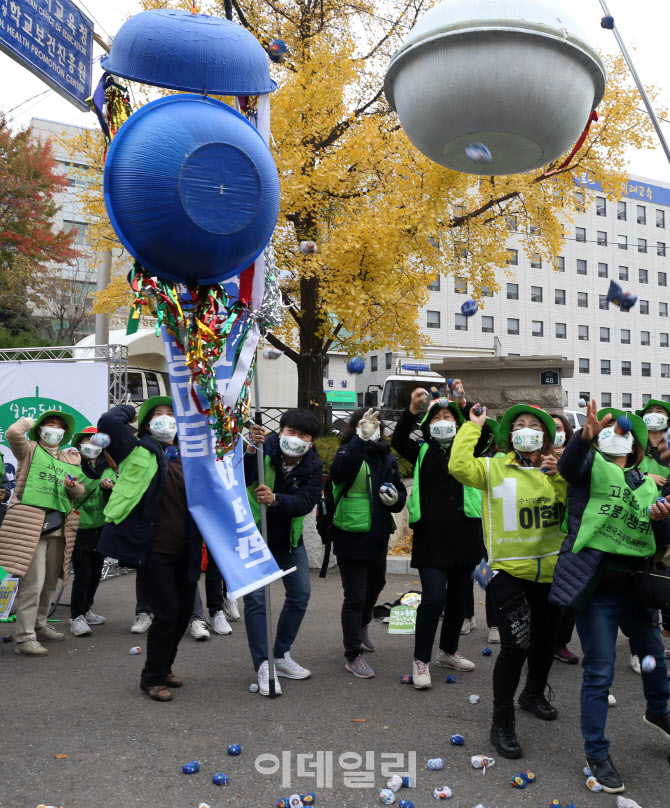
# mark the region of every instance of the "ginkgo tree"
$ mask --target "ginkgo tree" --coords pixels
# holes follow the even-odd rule
[[[560,167],[562,160],[533,174],[481,179],[454,172],[430,162],[411,145],[383,94],[383,79],[389,59],[417,20],[433,5],[432,0],[232,0],[235,21],[249,29],[265,47],[278,37],[290,46],[286,59],[270,69],[279,86],[272,96],[272,149],[281,177],[281,212],[274,240],[280,279],[288,314],[283,325],[267,338],[297,364],[299,407],[317,407],[325,402],[322,379],[328,350],[339,350],[351,356],[377,349],[399,349],[418,356],[428,340],[417,320],[428,295],[428,284],[440,274],[453,274],[467,281],[475,299],[482,298],[482,288],[498,291],[500,269],[505,270],[510,220],[523,235],[526,253],[551,262],[562,250],[565,229],[577,208],[576,179],[585,175],[599,183],[610,200],[620,196],[627,178],[625,151],[650,147],[653,133],[647,117],[638,110],[638,97],[621,58],[607,58],[608,89],[586,143],[571,164],[547,177],[545,172]],[[121,280],[97,300],[98,309],[117,307],[125,293]],[[224,17],[224,0],[209,0],[198,4],[198,11]],[[307,239],[317,242],[317,253],[303,256],[298,246]],[[141,0],[142,10],[167,6],[159,0]],[[188,11],[191,0],[168,4]]]

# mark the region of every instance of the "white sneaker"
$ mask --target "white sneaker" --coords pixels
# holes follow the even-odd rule
[[[488,644],[500,644],[500,636],[498,628],[494,626],[489,629],[488,636]]]
[[[427,689],[431,687],[432,683],[429,669],[429,665],[421,661],[414,659],[413,664],[413,670],[412,674],[413,678],[413,687],[416,689]]]
[[[147,632],[151,624],[152,620],[151,615],[144,612],[141,612],[136,615],[135,621],[130,629],[131,633],[139,634]]]
[[[237,601],[232,599],[224,598],[223,609],[225,615],[228,621],[238,621],[240,618],[240,614],[238,606]]]
[[[20,643],[15,643],[14,652],[15,654],[37,656],[44,656],[48,654],[48,650],[35,639],[30,639]]]
[[[260,695],[269,696],[269,669],[268,662],[267,660],[262,663],[258,670],[258,682]],[[275,695],[281,695],[282,693],[281,688],[275,671],[274,683],[275,687]]]
[[[89,610],[85,615],[86,621],[89,625],[100,625],[106,623],[106,618],[100,615],[96,615]]]
[[[82,636],[91,635],[92,631],[89,624],[84,616],[82,615],[70,620],[70,632],[76,636]]]
[[[631,654],[629,664],[631,668],[636,674],[641,675],[641,670],[639,656]]]
[[[201,620],[193,620],[191,623],[190,633],[193,638],[198,641],[207,641],[210,637],[210,633],[207,629],[206,623]]]
[[[440,649],[439,648],[436,660],[436,664],[441,667],[453,668],[453,669],[464,672],[473,670],[475,668],[475,664],[465,658],[459,653],[449,654]]]
[[[212,616],[207,615],[207,623],[212,629],[216,633],[220,635],[227,635],[232,633],[232,629],[228,623],[225,615],[223,611],[219,610]]]
[[[466,635],[476,628],[476,621],[474,616],[471,618],[466,618],[463,623],[460,633],[462,635]]]
[[[276,675],[281,677],[293,679],[305,679],[311,677],[311,671],[301,666],[290,657],[290,652],[286,651],[283,658],[274,659]]]

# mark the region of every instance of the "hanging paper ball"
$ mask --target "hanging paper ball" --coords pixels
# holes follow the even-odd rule
[[[268,360],[276,360],[284,353],[280,350],[272,346],[267,346],[263,348],[263,357]]]
[[[604,16],[601,20],[601,28],[609,30],[613,30],[615,25],[614,17],[610,15]]]
[[[421,17],[389,64],[384,85],[385,96],[398,115],[404,131],[418,150],[436,163],[461,172],[486,175],[504,175],[532,171],[559,158],[573,147],[605,92],[606,67],[578,18],[568,14],[560,0],[479,0],[475,3],[464,3],[460,0],[443,0]],[[466,152],[467,146],[484,144],[491,157],[490,162],[473,161]]]
[[[494,158],[484,143],[473,143],[465,146],[465,153],[468,159],[472,162],[479,165],[490,164]]]
[[[98,432],[90,437],[89,444],[104,449],[108,448],[110,444],[110,437],[106,433]]]
[[[282,39],[274,39],[268,46],[268,53],[270,58],[274,63],[278,63],[282,62],[288,50],[288,46]]]
[[[365,360],[361,357],[355,357],[348,360],[346,364],[347,373],[359,375],[363,373],[365,369]]]
[[[650,673],[655,670],[657,665],[655,657],[651,655],[646,655],[641,661],[640,666],[642,671],[646,673]]]
[[[300,241],[300,250],[303,255],[313,254],[317,252],[317,246],[316,242],[312,241]]]
[[[585,408],[587,405],[587,403],[585,399],[584,398],[580,398],[578,402],[578,406],[581,408]]]
[[[471,299],[467,299],[461,306],[461,310],[462,314],[468,317],[472,316],[478,312],[478,306],[477,302]]]
[[[620,415],[617,419],[615,428],[614,429],[615,433],[619,435],[625,435],[629,433],[632,429],[632,421],[628,416],[624,415]]]

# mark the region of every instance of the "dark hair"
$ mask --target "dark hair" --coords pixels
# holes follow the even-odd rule
[[[569,442],[573,436],[574,432],[573,428],[568,419],[564,414],[560,413],[550,413],[550,418],[560,420],[563,425],[566,436],[565,445]]]
[[[321,431],[321,425],[319,420],[315,414],[310,411],[302,409],[291,409],[283,413],[280,420],[279,427],[280,433],[286,427],[297,430],[311,436],[313,440],[317,438]]]
[[[628,456],[628,458],[632,458],[634,463],[630,464],[637,468],[644,458],[645,457],[646,449],[640,445],[638,441],[634,438],[633,444],[633,448],[632,452]]]
[[[353,412],[347,422],[343,425],[340,437],[340,443],[345,444],[351,440],[356,434],[356,428],[359,422],[367,410],[364,408],[360,408]],[[379,417],[380,441],[384,441],[385,440],[384,436],[385,426],[384,421]]]

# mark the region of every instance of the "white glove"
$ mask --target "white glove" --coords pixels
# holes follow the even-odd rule
[[[371,407],[361,418],[357,426],[358,434],[362,440],[367,441],[372,438],[379,424],[378,417],[380,412],[374,412]]]
[[[391,506],[398,502],[399,495],[395,486],[389,483],[383,483],[379,490],[379,495],[380,499],[384,505]]]

